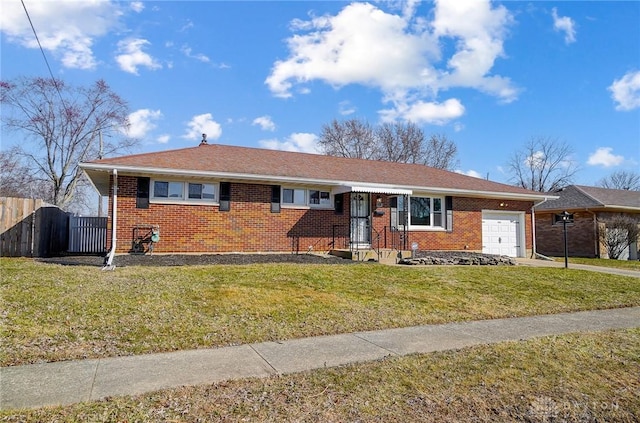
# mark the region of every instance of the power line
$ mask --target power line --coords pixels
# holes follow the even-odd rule
[[[62,102],[62,105],[66,108],[65,103],[55,78],[53,74],[45,53],[38,36],[29,14],[25,4],[23,0],[21,0],[23,7],[37,42],[45,62],[50,75],[52,79],[54,84],[54,88],[55,88]]]

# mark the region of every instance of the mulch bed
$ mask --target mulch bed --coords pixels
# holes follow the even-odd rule
[[[328,257],[311,254],[281,254],[156,254],[152,255],[142,254],[116,255],[112,263],[118,267],[135,266],[176,266],[199,265],[236,265],[270,263],[328,264],[351,264],[356,262],[333,256]],[[90,256],[70,256],[43,258],[37,259],[42,262],[67,265],[103,266],[105,262],[105,256]]]
[[[324,264],[333,264],[344,265],[358,262],[333,256],[324,256],[313,254],[280,253],[280,254],[159,254],[152,255],[140,254],[116,255],[112,263],[117,267],[136,266],[177,266],[200,265],[237,265],[271,263]],[[495,260],[500,257],[468,252],[424,251],[417,251],[416,258],[428,258],[428,260],[416,263],[405,263],[409,264],[437,264],[441,265],[468,264],[483,264],[494,265],[499,263]],[[41,262],[65,265],[104,266],[105,256],[85,255],[83,256],[70,256],[43,258],[38,258]]]

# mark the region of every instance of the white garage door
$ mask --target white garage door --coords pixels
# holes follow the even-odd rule
[[[504,255],[513,257],[517,257],[520,250],[520,216],[516,214],[508,214],[493,212],[483,212],[482,217],[482,233],[483,253],[490,254]]]

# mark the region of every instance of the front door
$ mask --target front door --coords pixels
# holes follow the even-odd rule
[[[352,245],[360,247],[368,247],[370,243],[370,199],[368,193],[351,193],[350,216],[351,224],[350,239]]]

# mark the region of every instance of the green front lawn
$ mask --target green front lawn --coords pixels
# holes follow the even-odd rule
[[[282,264],[262,265],[172,267],[124,267],[108,273],[94,267],[51,265],[24,259],[1,258],[0,263],[2,324],[1,329],[0,362],[3,366],[48,361],[136,354],[210,347],[424,324],[530,315],[640,305],[640,282],[635,278],[568,269],[519,267],[394,267],[372,264],[360,264],[347,266]]]

